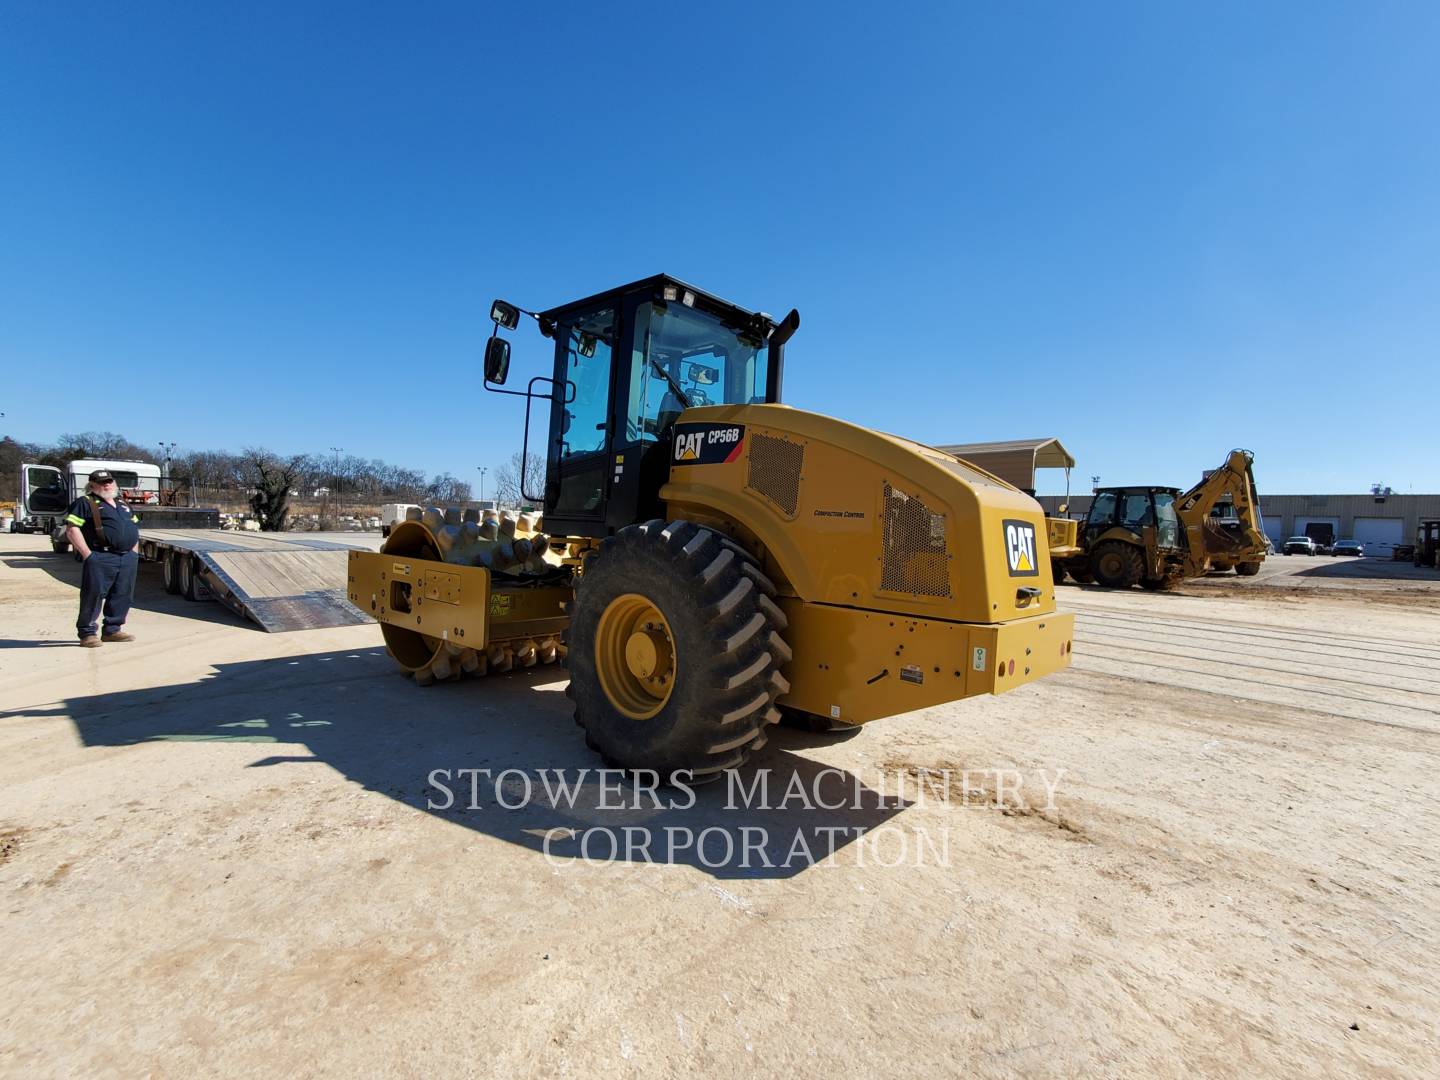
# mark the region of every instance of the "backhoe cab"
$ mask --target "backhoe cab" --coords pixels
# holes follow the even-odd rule
[[[1023,491],[942,451],[780,404],[785,344],[800,322],[795,311],[778,323],[664,275],[536,313],[499,301],[491,307],[495,330],[485,352],[486,389],[526,398],[526,445],[534,399],[549,401],[545,477],[523,477],[527,495],[543,505],[543,521],[431,507],[395,528],[380,554],[351,553],[350,600],[380,620],[391,654],[422,683],[567,658],[576,721],[603,759],[621,767],[704,776],[739,764],[786,709],[809,725],[852,725],[977,694],[1005,692],[1069,665],[1073,616],[1057,614],[1043,512]],[[523,391],[507,389],[511,349],[499,331],[515,329],[524,314],[555,344],[550,374],[532,377]]]

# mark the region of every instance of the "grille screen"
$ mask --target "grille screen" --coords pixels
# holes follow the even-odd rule
[[[804,444],[752,432],[748,461],[747,487],[771,500],[789,516],[793,517],[797,509],[800,477],[804,454]]]
[[[945,515],[932,512],[918,497],[906,495],[886,482],[884,488],[883,548],[881,590],[945,598],[950,596],[948,547]]]

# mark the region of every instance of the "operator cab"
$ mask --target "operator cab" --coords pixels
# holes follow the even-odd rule
[[[515,329],[520,312],[535,317],[543,334],[555,341],[552,377],[533,379],[525,396],[547,398],[551,403],[545,454],[544,492],[533,494],[537,478],[526,477],[526,498],[542,501],[547,532],[557,535],[604,537],[625,526],[661,514],[658,492],[668,476],[673,428],[684,409],[706,405],[772,403],[781,401],[784,344],[799,325],[797,311],[778,324],[767,314],[751,312],[666,275],[659,275],[542,312],[527,312],[498,300],[491,308],[496,328]],[[486,389],[495,390],[506,380],[510,343],[494,335],[486,351]],[[549,393],[534,393],[535,383],[549,383]],[[530,438],[527,400],[526,442]]]
[[[1144,528],[1152,526],[1156,528],[1156,543],[1163,548],[1179,548],[1181,534],[1174,505],[1181,492],[1176,488],[1132,486],[1096,489],[1083,529],[1086,547],[1110,529],[1120,527],[1142,536]]]

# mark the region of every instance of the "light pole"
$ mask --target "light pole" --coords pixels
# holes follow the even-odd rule
[[[329,448],[335,455],[332,479],[334,490],[334,505],[336,513],[335,527],[338,531],[340,527],[340,517],[341,507],[339,491],[339,477],[338,473],[340,458],[343,448],[333,446]]]
[[[484,479],[488,470],[486,467],[476,466],[480,474],[480,481],[479,500],[482,504],[484,501]]]

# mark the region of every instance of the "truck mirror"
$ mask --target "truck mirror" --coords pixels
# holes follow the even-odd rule
[[[514,330],[518,325],[520,311],[516,306],[502,300],[496,299],[492,304],[490,315],[491,319],[497,326],[509,330]]]
[[[509,340],[497,336],[493,336],[487,341],[484,360],[485,381],[503,386],[507,378],[511,349]]]

